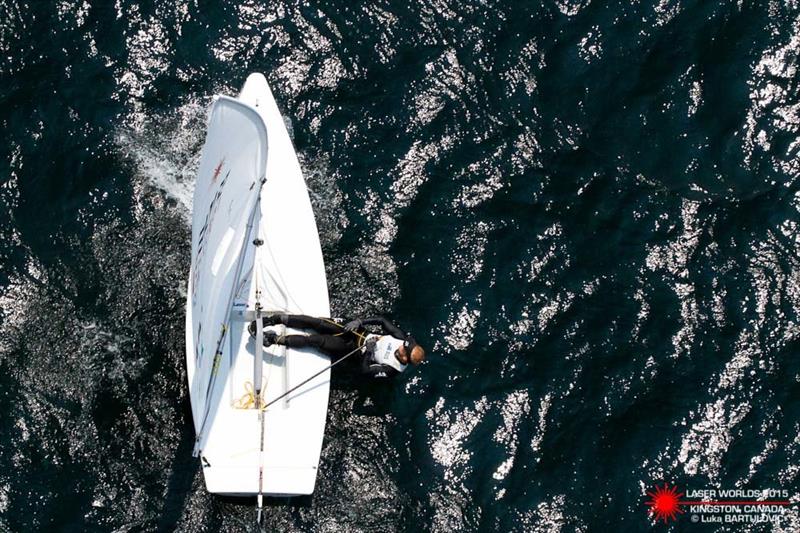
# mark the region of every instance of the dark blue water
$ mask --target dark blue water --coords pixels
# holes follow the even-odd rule
[[[774,524],[692,524],[688,511],[666,526],[647,514],[647,490],[664,481],[686,489],[781,489],[800,502],[800,89],[800,5],[793,1],[459,2],[42,2],[0,1],[0,531],[243,531],[253,528],[253,503],[210,496],[191,452],[193,436],[185,376],[183,336],[192,186],[210,98],[216,93],[235,94],[250,71],[264,72],[292,131],[320,226],[335,316],[386,313],[428,346],[429,362],[387,385],[365,384],[344,372],[335,376],[317,489],[312,498],[269,501],[266,531],[384,532],[800,531],[800,512],[793,506]]]

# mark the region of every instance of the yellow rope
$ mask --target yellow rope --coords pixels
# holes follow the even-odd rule
[[[233,407],[237,409],[250,409],[255,408],[256,402],[256,397],[252,381],[247,381],[245,384],[245,393],[239,398],[234,401]],[[260,403],[264,405],[263,397],[263,393],[266,387],[263,387],[261,392]]]

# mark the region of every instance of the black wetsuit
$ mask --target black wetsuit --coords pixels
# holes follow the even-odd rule
[[[362,347],[366,338],[367,332],[363,327],[353,332],[346,331],[343,326],[329,319],[318,318],[304,315],[292,315],[282,314],[263,318],[264,326],[280,324],[293,328],[314,330],[316,332],[309,335],[286,335],[277,337],[275,343],[289,347],[296,348],[313,347],[330,356],[335,361]],[[375,363],[371,352],[368,346],[361,358],[361,369],[364,374],[374,377],[390,377],[399,373],[397,369],[388,365]],[[380,326],[383,335],[389,335],[401,340],[406,340],[408,335],[383,317],[371,317],[360,321],[363,326]]]

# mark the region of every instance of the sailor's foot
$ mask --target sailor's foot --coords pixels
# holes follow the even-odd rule
[[[273,326],[281,323],[279,314],[262,317],[262,323],[263,327]],[[256,333],[256,324],[255,320],[251,321],[248,327],[248,330],[251,336],[255,337]]]
[[[277,342],[278,336],[276,332],[272,331],[265,331],[264,334],[263,344],[265,347],[269,347]]]

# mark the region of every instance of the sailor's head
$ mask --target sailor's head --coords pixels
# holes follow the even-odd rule
[[[425,351],[416,341],[413,337],[409,336],[403,344],[395,352],[395,358],[403,364],[412,364],[417,365],[425,360]]]

